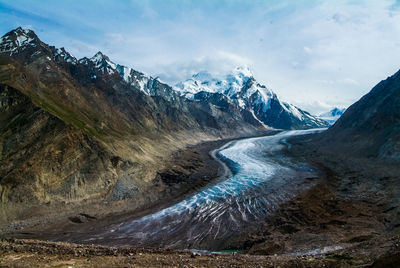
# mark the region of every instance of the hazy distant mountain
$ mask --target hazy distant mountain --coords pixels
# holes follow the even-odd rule
[[[330,123],[330,124],[334,124],[341,116],[346,110],[346,108],[338,108],[336,107],[331,110],[327,112],[323,113],[318,116],[318,118],[322,119]]]
[[[324,127],[328,126],[328,123],[288,103],[281,101],[274,92],[257,82],[250,70],[246,67],[238,67],[222,79],[216,78],[206,71],[203,71],[194,75],[190,78],[183,82],[178,83],[174,88],[183,96],[194,101],[198,101],[213,94],[219,94],[225,96],[229,102],[235,105],[244,111],[251,113],[257,120],[265,125],[282,129],[298,129]]]

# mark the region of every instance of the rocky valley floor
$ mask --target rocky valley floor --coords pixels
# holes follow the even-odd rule
[[[115,248],[98,246],[56,242],[49,242],[33,240],[0,240],[0,267],[398,267],[398,251],[394,246],[400,240],[392,240],[392,245],[385,245],[386,255],[380,255],[378,259],[376,254],[362,254],[358,251],[348,251],[339,250],[330,254],[296,255],[287,254],[261,255],[255,255],[224,252],[202,253],[183,251],[152,249],[124,248]]]
[[[318,178],[310,178],[313,182],[313,186],[281,206],[256,230],[249,230],[230,240],[225,252],[211,253],[201,253],[156,249],[121,248],[19,239],[32,237],[39,238],[33,233],[43,228],[43,222],[38,222],[28,229],[11,233],[10,229],[2,235],[5,239],[1,240],[0,265],[7,267],[46,266],[71,267],[163,267],[294,267],[398,267],[400,263],[400,228],[398,189],[400,175],[396,164],[376,162],[370,159],[357,159],[342,155],[318,151],[317,147],[310,145],[308,135],[288,141],[291,145],[286,153],[295,159],[309,163],[322,171]],[[222,145],[221,141],[179,152],[180,165],[162,173],[163,179],[179,185],[178,180],[194,174],[200,178],[208,177],[207,183],[218,175],[219,164],[209,157],[209,151]],[[86,221],[96,225],[96,220],[81,215],[74,218],[62,216],[53,227],[63,229],[79,225]],[[157,205],[147,209],[156,210],[168,204]],[[150,210],[142,210],[138,215],[148,212]],[[110,216],[110,221],[114,218],[120,215]],[[175,199],[171,203],[179,201]],[[19,228],[23,226],[13,226]]]
[[[208,184],[218,177],[224,172],[219,163],[212,158],[209,152],[221,146],[230,140],[219,140],[217,141],[204,142],[176,152],[168,161],[169,168],[159,171],[156,180],[161,186],[159,187],[155,186],[152,192],[148,193],[149,200],[147,205],[134,210],[131,208],[137,206],[136,201],[128,199],[117,201],[97,200],[91,201],[89,200],[78,203],[64,204],[55,204],[33,205],[29,207],[28,212],[12,205],[2,207],[0,216],[6,214],[12,214],[13,209],[22,212],[18,214],[14,213],[13,218],[3,218],[0,225],[0,234],[9,236],[13,233],[23,229],[42,229],[50,226],[62,228],[69,226],[72,228],[86,223],[93,224],[99,219],[120,217],[124,217],[127,213],[139,216],[154,211],[158,210],[177,202],[204,186]]]

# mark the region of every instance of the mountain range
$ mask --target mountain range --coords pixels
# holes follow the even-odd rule
[[[221,227],[233,228],[233,244],[226,249],[243,250],[257,254],[304,254],[311,256],[324,252],[341,260],[352,266],[367,255],[383,256],[382,268],[398,261],[399,204],[400,118],[400,71],[377,84],[368,94],[346,109],[336,108],[317,117],[281,100],[273,91],[257,81],[249,68],[242,66],[219,78],[204,70],[173,86],[144,73],[116,63],[100,52],[89,58],[77,59],[63,48],[56,48],[41,41],[33,31],[17,28],[0,38],[0,231],[2,236],[35,238],[35,233],[40,233],[40,238],[71,241],[75,231],[81,241],[92,243],[97,240],[82,240],[82,234],[104,228],[114,238],[116,228],[125,229],[118,221],[128,223],[125,227],[131,230],[133,221],[152,229],[153,225],[136,219],[158,210],[168,220],[177,221],[164,208],[176,203],[180,204],[190,194],[225,177],[227,172],[212,156],[218,152],[212,150],[225,144],[225,149],[232,149],[229,140],[273,134],[283,129],[305,129],[331,126],[325,131],[299,132],[305,134],[289,137],[278,134],[279,154],[275,155],[277,163],[285,163],[294,177],[304,181],[293,187],[302,191],[270,210],[259,221],[252,218],[239,228],[234,217]],[[251,148],[260,155],[257,161],[245,160],[252,173],[267,156],[272,165],[268,144]],[[273,179],[264,184],[268,188],[273,180],[288,188],[283,173],[276,172]],[[231,200],[216,190],[216,198],[225,198],[228,206],[217,218],[233,208]],[[178,224],[185,228],[197,222],[195,217],[183,225],[179,219]],[[205,206],[215,211],[212,199],[205,198]],[[246,200],[254,201],[246,190],[242,193]],[[372,258],[368,257],[366,263],[379,266]],[[257,192],[257,196],[265,200],[265,192]],[[205,213],[211,222],[215,213]],[[304,251],[312,241],[312,251]],[[249,183],[253,185],[254,177],[249,174]],[[198,202],[195,197],[193,205],[197,210]],[[170,228],[176,235],[181,229]],[[251,226],[250,221],[256,226],[254,234]],[[169,225],[162,225],[161,233]],[[278,189],[277,195],[286,196]],[[350,255],[358,250],[360,255]]]
[[[199,75],[182,83],[183,88],[169,86],[158,79],[113,62],[100,51],[90,58],[77,59],[63,48],[56,48],[41,41],[33,31],[17,28],[0,38],[0,142],[0,194],[2,203],[19,203],[74,202],[93,199],[121,200],[135,196],[137,206],[148,203],[154,192],[167,191],[168,187],[158,174],[173,153],[189,145],[203,141],[261,134],[272,127],[286,129],[324,127],[326,123],[291,105],[280,101],[272,91],[257,83],[248,69],[236,69],[235,74],[222,81],[223,87],[219,87],[215,81],[215,91],[202,86],[191,90],[192,95],[186,94],[186,88],[195,78],[205,82],[205,78]]]

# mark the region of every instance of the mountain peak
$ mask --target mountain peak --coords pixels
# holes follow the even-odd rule
[[[334,107],[334,108],[327,112],[320,114],[319,117],[320,118],[330,123],[331,124],[335,123],[341,116],[346,110],[346,108],[342,108]]]
[[[21,26],[12,31],[22,34],[27,34],[25,35],[31,34],[35,34],[33,30],[26,28],[22,28]]]
[[[332,116],[341,116],[344,112],[346,109],[344,108],[341,109],[337,107],[333,108],[330,112]]]
[[[28,29],[24,29],[21,27],[19,27],[5,34],[0,40],[0,53],[7,53],[11,55],[16,52],[19,48],[21,48],[25,49],[25,47],[30,46],[36,46],[39,42],[40,41],[36,34],[35,34],[33,30]]]
[[[183,82],[176,84],[175,89],[187,97],[191,98],[198,92],[202,91],[214,93],[220,93],[231,97],[239,92],[250,79],[255,80],[252,73],[246,64],[242,66],[239,66],[233,69],[220,79],[214,76],[207,71],[201,71],[195,74],[190,78]]]
[[[244,65],[236,67],[233,71],[234,74],[240,75],[244,77],[253,77],[253,74],[250,69],[247,65]]]
[[[229,72],[226,73],[224,77],[227,78],[232,77],[237,78],[242,81],[243,80],[247,80],[254,77],[253,73],[251,71],[247,65],[242,65],[236,67]],[[213,80],[221,80],[217,78],[219,76],[215,76],[209,72],[205,70],[203,70],[199,72],[192,75],[192,76],[189,80],[195,80],[203,82],[205,82]]]
[[[105,55],[100,51],[99,51],[92,57],[104,57]]]
[[[227,98],[231,104],[235,105],[250,116],[259,122],[264,125],[285,129],[296,128],[303,128],[324,127],[328,126],[326,122],[312,116],[308,113],[288,103],[281,101],[273,91],[262,85],[257,82],[248,66],[245,65],[236,67],[223,78],[219,79],[212,76],[206,71],[201,71],[185,81],[176,84],[175,89],[181,95],[193,101],[198,101],[205,96],[209,96],[212,94],[220,94]]]
[[[95,63],[97,63],[97,62],[105,60],[106,61],[110,61],[109,57],[105,55],[100,51],[98,51],[94,56],[89,59]]]
[[[320,114],[321,117],[339,117],[345,112],[346,108],[342,108],[334,107],[334,108],[327,112]]]
[[[33,30],[29,29],[25,29],[21,27],[19,27],[5,34],[2,38],[7,39],[7,38],[9,39],[21,37],[24,37],[38,41],[39,39]]]
[[[204,71],[201,71],[193,75],[192,78],[196,80],[211,80],[213,78],[211,74],[207,71],[203,70]]]
[[[99,51],[91,58],[90,59],[95,65],[95,67],[102,70],[104,74],[106,72],[109,74],[114,74],[117,68],[117,65],[110,60],[108,56],[104,55],[101,51]]]
[[[62,48],[56,48],[56,50],[54,54],[54,58],[60,57],[66,62],[71,63],[75,65],[78,62],[77,59],[68,52],[66,51],[64,47],[60,47]]]

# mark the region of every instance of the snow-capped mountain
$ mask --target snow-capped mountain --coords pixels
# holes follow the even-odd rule
[[[209,102],[218,107],[231,107],[231,113],[238,113],[248,122],[260,124],[276,128],[287,129],[295,129],[321,127],[326,127],[327,123],[292,105],[281,101],[274,92],[257,82],[248,67],[238,67],[222,79],[218,79],[206,72],[200,72],[184,82],[178,84],[174,89],[158,79],[133,69],[113,62],[100,51],[90,58],[83,58],[78,60],[63,48],[57,48],[47,45],[40,40],[33,31],[19,28],[2,37],[0,43],[0,53],[19,58],[27,63],[34,62],[39,59],[46,59],[44,70],[51,70],[57,67],[52,62],[62,66],[74,74],[81,74],[79,78],[83,84],[102,82],[113,81],[117,82],[121,78],[130,86],[141,91],[150,97],[161,97],[179,109],[181,105],[179,95],[183,95],[190,100],[205,103]],[[210,96],[210,94],[220,94],[222,96]],[[198,94],[205,91],[209,94]],[[83,65],[85,72],[81,73]]]
[[[241,108],[243,110],[249,111],[257,120],[270,127],[285,129],[325,127],[328,125],[325,121],[315,117],[304,111],[288,103],[281,101],[273,91],[262,85],[257,82],[248,67],[238,67],[221,79],[214,77],[209,73],[205,71],[200,72],[183,82],[178,83],[175,88],[181,95],[193,101],[199,100],[205,95],[200,92],[207,92],[211,94],[221,94],[227,97],[229,101]]]
[[[220,93],[226,96],[231,98],[235,94],[240,91],[243,86],[253,75],[250,70],[246,67],[238,67],[224,78],[226,79],[219,79],[214,77],[206,71],[202,71],[194,75],[186,81],[178,83],[175,88],[178,91],[183,95],[190,99],[192,99],[195,93],[202,91],[213,93]]]
[[[62,48],[58,49],[41,41],[33,31],[18,28],[7,33],[0,40],[0,115],[1,158],[0,173],[0,189],[10,189],[2,193],[2,201],[37,204],[51,200],[72,202],[84,199],[104,197],[114,200],[148,195],[148,188],[160,189],[160,185],[170,185],[168,174],[160,175],[170,156],[187,146],[207,140],[259,135],[267,131],[259,122],[249,121],[232,105],[222,107],[212,104],[213,100],[201,102],[193,102],[181,97],[168,85],[152,77],[115,63],[102,53],[78,60]],[[53,177],[51,185],[40,183]],[[180,173],[194,170],[190,166]],[[34,169],[29,163],[35,163]],[[45,194],[36,195],[38,191]]]
[[[19,50],[24,50],[26,47],[31,46],[37,46],[38,42],[37,43],[38,40],[36,35],[33,31],[25,29],[23,29],[20,27],[15,30],[3,36],[0,40],[0,53],[5,53],[11,56],[12,55]]]
[[[346,108],[338,108],[336,107],[331,110],[327,112],[323,113],[318,116],[319,118],[324,120],[330,123],[330,124],[334,124],[343,114],[346,110]]]
[[[68,64],[76,65],[79,63],[88,66],[92,69],[91,78],[92,80],[97,78],[98,74],[117,75],[121,76],[127,83],[142,91],[149,96],[162,96],[168,99],[175,99],[175,92],[171,89],[166,89],[160,85],[160,82],[158,78],[154,78],[146,74],[125,66],[113,62],[105,55],[101,52],[97,52],[93,57],[89,58],[85,57],[78,60],[63,48],[56,48],[52,46],[48,46],[39,40],[36,34],[31,30],[19,27],[3,36],[0,40],[0,53],[12,56],[15,54],[18,58],[18,53],[23,52],[31,53],[30,56],[32,61],[43,54],[51,54],[54,56],[51,58],[60,64],[70,63]]]
[[[91,59],[85,58],[79,60],[79,63],[87,65],[91,65],[94,71],[93,78],[97,78],[96,72],[100,72],[101,75],[118,75],[127,83],[135,88],[139,89],[144,93],[149,96],[160,96],[170,101],[176,100],[177,95],[173,89],[159,80],[158,77],[154,78],[144,73],[135,70],[129,67],[117,64],[110,60],[108,56],[105,55],[101,52],[97,52]]]

